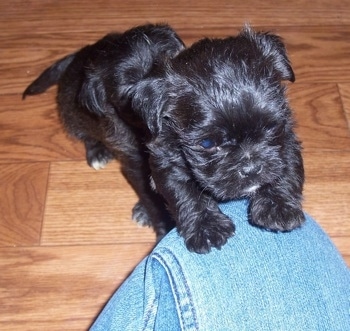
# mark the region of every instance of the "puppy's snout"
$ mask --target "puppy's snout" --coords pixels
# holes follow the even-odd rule
[[[243,178],[250,177],[248,176],[256,175],[260,174],[263,168],[264,167],[260,164],[248,164],[248,165],[241,167],[243,168],[239,171],[239,175]]]

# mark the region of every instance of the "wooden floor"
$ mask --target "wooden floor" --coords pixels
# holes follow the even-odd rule
[[[121,31],[146,22],[168,22],[173,26],[188,45],[202,36],[225,36],[235,34],[245,21],[257,28],[271,30],[281,35],[285,40],[296,75],[296,83],[290,85],[289,95],[298,123],[298,133],[303,142],[306,171],[305,210],[316,218],[335,243],[350,265],[350,10],[349,0],[315,1],[292,1],[286,6],[284,1],[233,1],[191,1],[187,0],[167,1],[162,0],[146,1],[94,1],[16,0],[0,2],[0,220],[0,330],[86,330],[108,298],[134,267],[152,248],[154,236],[151,230],[137,227],[130,219],[130,211],[137,198],[121,176],[116,161],[98,173],[86,165],[82,146],[66,137],[59,122],[55,108],[55,87],[42,95],[21,100],[22,91],[40,72],[58,58],[96,40],[112,30]]]

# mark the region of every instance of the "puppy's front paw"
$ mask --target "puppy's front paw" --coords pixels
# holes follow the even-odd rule
[[[113,159],[113,156],[111,152],[101,143],[100,142],[88,141],[89,142],[85,142],[86,152],[86,157],[88,165],[96,170],[98,170],[102,169],[106,166],[109,161]]]
[[[221,213],[217,212],[218,213],[212,213],[207,215],[201,219],[196,221],[196,227],[191,227],[191,231],[183,231],[182,234],[185,240],[186,247],[191,251],[202,254],[210,252],[211,248],[215,248],[220,249],[227,241],[230,237],[234,235],[235,229],[233,222]]]
[[[138,225],[143,226],[151,226],[152,224],[151,220],[146,209],[143,204],[139,201],[135,204],[135,205],[132,210],[132,218]]]
[[[283,232],[290,231],[302,225],[305,220],[305,217],[300,205],[298,204],[294,204],[291,202],[286,201],[281,198],[277,199],[271,199],[271,197],[259,197],[252,200],[250,207],[250,222],[255,225],[273,231],[281,231]]]

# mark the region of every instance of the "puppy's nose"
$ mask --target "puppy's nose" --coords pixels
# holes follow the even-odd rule
[[[239,171],[239,175],[243,178],[244,178],[261,173],[262,169],[263,168],[261,164],[249,164],[245,166]]]

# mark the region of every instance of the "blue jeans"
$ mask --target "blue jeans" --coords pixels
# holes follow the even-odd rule
[[[221,250],[213,249],[209,254],[201,255],[187,251],[181,238],[175,230],[169,233],[139,265],[112,297],[91,328],[92,331],[105,330],[135,331],[140,330],[174,331],[178,330],[225,331],[244,330],[259,331],[269,330],[284,331],[350,331],[350,275],[349,270],[329,238],[309,216],[304,226],[289,233],[276,233],[265,231],[250,225],[247,220],[247,201],[241,200],[222,204],[219,208],[236,223],[236,234]]]

